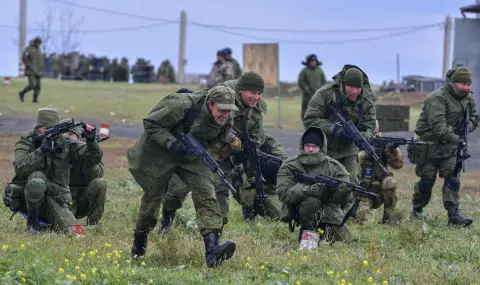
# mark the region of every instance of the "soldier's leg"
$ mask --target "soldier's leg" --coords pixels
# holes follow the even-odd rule
[[[460,181],[459,177],[454,176],[453,172],[455,167],[456,157],[450,157],[452,158],[445,159],[440,162],[440,177],[444,178],[444,183],[442,189],[443,204],[448,214],[448,225],[457,225],[468,226],[472,224],[473,222],[472,218],[466,218],[460,215],[459,206],[460,202],[459,195],[460,185]]]
[[[36,85],[36,77],[32,75],[29,75],[28,78],[28,84],[23,90],[19,92],[19,97],[22,102],[24,101],[24,97],[25,93],[29,92],[29,91],[34,89]]]
[[[300,226],[298,239],[301,248],[305,248],[309,249],[317,247],[319,239],[319,234],[315,232],[317,228],[322,228],[320,223],[322,216],[322,204],[320,199],[313,197],[309,197],[304,200],[297,206],[298,222]]]
[[[354,156],[350,156],[339,159],[338,160],[346,169],[349,173],[350,175],[350,179],[352,183],[359,184],[359,170],[360,166],[359,164],[358,155],[352,155]]]
[[[412,198],[412,210],[411,217],[416,218],[424,218],[423,208],[428,204],[431,198],[432,192],[433,187],[435,183],[437,172],[437,167],[436,160],[428,160],[427,162],[421,165],[417,165],[415,170],[416,174],[421,179],[414,185],[414,192]]]
[[[228,224],[229,206],[229,193],[230,191],[226,185],[221,180],[216,174],[214,179],[215,187],[216,197],[219,204],[220,210],[222,217],[222,225]],[[227,181],[232,182],[232,174],[233,166],[230,160],[228,159],[224,162],[220,162],[219,164],[222,170],[225,172]]]
[[[347,243],[352,241],[352,236],[347,226],[345,225],[341,226],[328,224],[327,226],[326,224],[326,228],[324,236],[324,240],[330,242],[345,242]]]
[[[94,225],[98,224],[102,217],[104,212],[104,208],[106,200],[107,183],[105,179],[101,178],[95,178],[86,186],[85,191],[85,198],[88,206],[87,207],[85,215],[88,219],[87,225]]]
[[[35,84],[33,90],[34,91],[33,98],[33,103],[38,103],[38,99],[41,87],[41,77],[39,76],[35,76]]]
[[[40,231],[40,223],[39,219],[41,203],[44,202],[44,198],[47,190],[47,179],[45,175],[41,172],[37,171],[32,173],[28,178],[24,191],[26,203],[28,219],[27,222],[27,232],[34,233]]]
[[[264,189],[265,193],[267,197],[265,200],[265,212],[266,216],[273,220],[280,220],[282,214],[282,210],[283,204],[279,199],[278,195],[276,192],[276,187],[272,185],[264,187]]]
[[[168,229],[170,229],[175,219],[176,211],[182,207],[183,203],[189,192],[188,188],[186,186],[178,176],[175,173],[170,180],[168,186],[168,190],[165,196],[162,206],[162,214],[160,226],[158,232],[164,234],[168,232]]]
[[[234,253],[236,246],[233,242],[228,241],[223,244],[219,245],[220,232],[222,228],[222,217],[216,196],[214,179],[212,173],[205,173],[199,174],[186,169],[181,169],[176,172],[192,193],[192,197],[195,207],[197,215],[197,224],[201,234],[204,238],[205,248],[205,258],[208,266],[212,267],[220,265],[223,261],[232,257]]]
[[[374,224],[374,217],[376,208],[378,208],[382,201],[377,201],[373,198],[364,196],[360,196],[360,201],[354,221],[360,225],[369,224]],[[376,181],[365,185],[367,185],[366,190],[380,195],[380,183]]]
[[[382,195],[384,202],[384,211],[382,221],[382,223],[386,224],[395,225],[399,223],[402,219],[402,215],[396,208],[397,198],[396,191],[398,183],[393,177],[387,177],[382,180],[381,187],[382,191]]]
[[[46,219],[52,226],[56,230],[61,231],[65,233],[69,232],[69,227],[78,223],[74,215],[70,210],[66,203],[60,204],[58,200],[50,196],[45,196],[46,215]]]

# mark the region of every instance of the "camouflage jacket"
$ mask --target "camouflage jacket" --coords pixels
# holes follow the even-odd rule
[[[233,79],[239,79],[243,73],[243,71],[238,61],[237,60],[232,58],[231,62],[232,62],[233,67],[234,75]]]
[[[337,103],[335,89],[338,88],[341,96],[340,103],[349,115],[349,117],[344,119],[351,119],[355,125],[359,128],[366,139],[369,140],[374,137],[376,124],[376,113],[374,103],[374,96],[370,87],[367,75],[362,71],[364,75],[364,84],[361,94],[354,103],[348,100],[343,92],[342,79],[346,70],[352,67],[358,67],[351,65],[345,65],[341,71],[333,77],[334,83],[328,84],[316,91],[309,103],[304,117],[303,122],[305,128],[316,126],[321,128],[325,132],[328,142],[328,155],[336,159],[338,159],[354,155],[358,155],[359,149],[353,142],[348,145],[342,144],[337,138],[333,137],[333,131],[336,120],[329,107]],[[361,112],[364,116],[359,117]]]
[[[25,49],[22,60],[25,65],[25,75],[28,76],[32,75],[37,76],[43,76],[44,70],[44,58],[42,53],[40,49],[32,44]]]
[[[311,197],[309,191],[312,186],[297,182],[295,178],[295,173],[302,173],[312,175],[320,174],[336,178],[350,183],[349,174],[344,167],[336,160],[326,155],[327,145],[327,141],[324,134],[324,144],[318,153],[305,153],[301,145],[298,152],[298,154],[284,161],[278,172],[277,191],[280,200],[287,205],[292,206],[301,204],[306,198]],[[352,195],[348,193],[348,197],[344,197],[337,192],[333,191],[323,202],[318,211],[323,214],[321,218],[321,222],[331,224],[340,224],[344,216],[342,206],[352,199]]]
[[[92,167],[89,163],[85,163],[85,161],[80,155],[80,159],[73,160],[70,169],[70,177],[69,186],[84,186],[88,185],[88,183],[94,179],[98,178],[102,178],[104,175],[104,164],[103,159],[97,164]],[[86,148],[87,144],[83,141],[79,141],[80,148]],[[85,153],[84,151],[81,152]],[[102,155],[103,158],[103,152]]]
[[[132,174],[139,173],[149,176],[154,177],[159,173],[163,172],[162,165],[171,164],[182,163],[182,167],[203,175],[205,170],[204,168],[198,169],[195,164],[188,165],[188,162],[199,161],[194,155],[185,157],[181,157],[177,154],[170,151],[171,144],[177,140],[172,131],[179,129],[182,130],[182,124],[189,109],[206,96],[207,90],[194,93],[174,93],[169,95],[160,101],[143,121],[144,131],[133,147],[127,151],[127,156],[129,164],[129,168]],[[207,99],[205,101],[200,112],[193,122],[190,131],[193,136],[209,150],[213,152],[225,144],[230,144],[233,139],[232,128],[233,122],[232,118],[223,126],[216,124],[207,108]]]
[[[399,147],[389,150],[386,148],[374,147],[375,151],[379,157],[382,163],[386,168],[390,167],[396,170],[401,169],[404,165],[403,155]],[[376,163],[372,161],[372,166],[371,164],[372,172],[372,181],[382,181],[385,177],[380,167]],[[363,149],[362,151],[360,151],[358,156],[360,165],[363,171],[365,168],[365,164],[368,158],[366,153]],[[391,172],[389,176],[394,176]]]
[[[447,72],[445,85],[434,91],[427,96],[424,102],[422,110],[416,125],[415,132],[421,140],[433,142],[439,146],[432,152],[436,158],[452,156],[458,140],[463,130],[464,118],[467,105],[469,103],[470,119],[469,131],[472,132],[477,128],[479,121],[476,111],[476,105],[473,97],[471,93],[465,96],[461,96],[456,93],[454,84],[452,78],[455,69],[452,69]]]
[[[216,62],[214,63],[210,72],[208,81],[207,86],[210,87],[220,84],[228,80],[234,79],[234,71],[232,63],[233,62],[227,61],[223,62]]]
[[[298,77],[298,84],[302,91],[304,95],[302,96],[307,97],[308,95],[308,101],[317,90],[327,83],[326,77],[323,71],[320,67],[310,68],[306,67],[303,68]]]

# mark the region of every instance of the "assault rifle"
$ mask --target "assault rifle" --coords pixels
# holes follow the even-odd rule
[[[219,165],[215,160],[201,144],[193,137],[191,133],[185,134],[179,130],[175,131],[176,139],[180,139],[192,153],[198,157],[210,170],[218,175],[223,182],[231,191],[234,196],[237,196],[237,191],[226,178],[226,175]]]
[[[106,136],[102,138],[99,136],[97,136],[96,139],[97,143],[100,143],[110,138],[110,136]]]
[[[380,167],[383,173],[387,176],[389,176],[389,173],[372,147],[369,143],[357,129],[354,124],[351,120],[347,121],[336,109],[332,107],[333,114],[336,118],[341,124],[346,132],[346,135],[351,139],[352,139],[356,146],[366,151],[367,155],[373,159]]]
[[[69,121],[63,122],[59,124],[49,127],[46,130],[43,134],[36,135],[34,138],[35,147],[39,147],[44,138],[46,138],[50,140],[56,138],[59,134],[70,132],[71,129],[78,126],[83,126],[87,125],[83,122],[76,122],[73,118]],[[51,152],[55,151],[55,147],[52,146]]]
[[[461,137],[462,140],[463,138],[463,143],[459,143],[457,147],[457,151],[455,168],[454,169],[454,176],[459,177],[461,171],[465,172],[465,164],[464,166],[465,161],[471,157],[471,156],[468,152],[468,138],[470,118],[469,109],[470,104],[467,104],[465,114],[464,120],[463,133]]]
[[[414,139],[413,138],[409,139],[402,138],[388,137],[375,137],[370,141],[371,145],[384,147],[389,144],[391,143],[396,147],[403,145],[411,144],[422,145],[426,143],[424,142],[418,141],[414,141]]]

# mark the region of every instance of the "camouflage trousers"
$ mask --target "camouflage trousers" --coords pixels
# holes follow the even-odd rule
[[[142,232],[147,233],[153,230],[157,224],[160,208],[167,192],[170,181],[175,173],[180,180],[184,183],[188,192],[192,192],[192,196],[197,216],[197,224],[203,237],[211,232],[219,232],[222,226],[222,219],[218,203],[215,194],[215,189],[213,175],[207,167],[199,160],[183,164],[175,163],[165,163],[162,167],[162,171],[155,176],[150,175],[146,175],[142,172],[131,172],[136,181],[142,188],[144,193],[141,199],[141,204],[135,230],[138,233]],[[192,171],[188,169],[196,169],[196,173]]]
[[[326,219],[332,219],[332,217],[325,217],[326,213],[325,208],[323,204],[320,199],[313,197],[309,197],[301,202],[296,208],[298,215],[298,222],[303,230],[322,230],[321,238],[326,241],[333,242],[338,241],[349,242],[352,240],[352,236],[347,226],[342,224],[342,226],[328,223],[321,222]],[[341,219],[342,217],[338,217]]]
[[[41,77],[39,76],[32,75],[28,75],[28,85],[23,89],[22,93],[26,93],[32,90],[34,91],[34,98],[38,97],[39,92],[40,94],[41,82]]]
[[[37,171],[31,174],[28,178],[25,187],[24,192],[27,209],[27,211],[39,210],[39,218],[50,224],[53,229],[64,232],[68,232],[68,227],[77,224],[77,220],[69,207],[72,201],[69,189],[61,187],[48,180],[43,172]]]
[[[396,194],[397,182],[393,177],[386,177],[381,181],[365,182],[364,185],[366,191],[372,192],[378,194],[379,198],[363,196],[360,196],[360,201],[356,217],[356,221],[360,224],[372,224],[374,221],[375,210],[384,205],[382,223],[391,224],[397,224],[402,217],[396,208],[397,198]]]
[[[431,158],[421,165],[417,165],[415,170],[416,174],[421,179],[415,185],[412,200],[413,209],[419,211],[427,205],[431,198],[433,187],[435,183],[438,171],[440,177],[444,179],[444,183],[442,187],[442,194],[444,206],[446,210],[448,205],[455,205],[459,204],[459,200],[460,180],[453,175],[456,161],[456,157],[452,156],[453,157],[441,158]]]
[[[360,166],[358,158],[358,154],[341,158],[339,158],[331,157],[333,158],[340,162],[346,169],[350,175],[350,179],[352,183],[359,184]]]
[[[93,225],[98,224],[102,217],[104,212],[104,208],[106,200],[107,183],[105,179],[101,178],[96,178],[91,181],[85,186],[70,186],[73,201],[72,206],[72,211],[77,219],[87,216],[87,225]]]

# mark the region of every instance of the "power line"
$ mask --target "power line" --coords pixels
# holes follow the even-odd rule
[[[172,24],[172,23],[165,22],[163,23],[158,23],[145,25],[133,26],[129,27],[111,28],[104,29],[86,30],[77,30],[74,32],[83,33],[98,33],[119,32],[134,30],[137,30],[150,28],[162,26]],[[4,28],[17,29],[18,31],[18,26],[14,26],[2,24],[0,24],[0,28]],[[71,31],[54,29],[50,29],[51,32],[62,33],[72,32]],[[28,28],[26,29],[34,31],[38,31],[40,32],[44,30],[45,29],[39,28]]]

